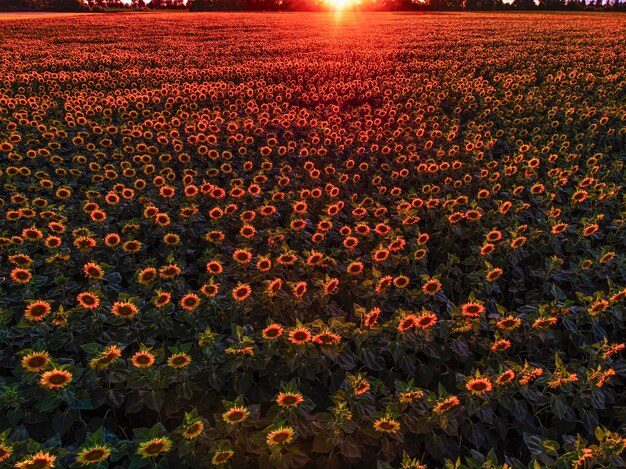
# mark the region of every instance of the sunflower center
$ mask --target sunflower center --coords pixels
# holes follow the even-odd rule
[[[163,447],[163,443],[159,442],[154,442],[156,443],[152,443],[146,447],[145,451],[150,454],[156,454],[162,451]]]
[[[91,461],[95,461],[101,459],[105,454],[104,450],[99,449],[95,449],[90,451],[84,455],[84,458]]]
[[[66,378],[63,374],[57,374],[50,376],[49,381],[51,384],[55,384],[56,385],[65,383],[67,379]]]
[[[37,356],[38,357],[33,357],[28,361],[28,365],[34,368],[38,368],[46,364],[47,360],[43,357]]]

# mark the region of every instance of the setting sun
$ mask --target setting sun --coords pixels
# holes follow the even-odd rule
[[[329,7],[337,11],[346,9],[348,7],[356,4],[356,0],[327,0]]]

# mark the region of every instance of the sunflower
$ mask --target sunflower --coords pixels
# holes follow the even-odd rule
[[[272,324],[263,329],[262,333],[262,337],[267,340],[276,340],[282,335],[284,330],[282,326],[278,324]]]
[[[470,302],[465,304],[461,308],[461,312],[463,316],[468,317],[474,318],[478,317],[485,311],[485,307],[482,304],[474,302]]]
[[[496,341],[491,345],[490,350],[497,352],[503,351],[509,349],[511,346],[511,342],[505,339],[501,339]]]
[[[219,284],[211,283],[205,283],[207,284],[203,284],[199,291],[204,295],[210,298],[212,298],[216,296],[219,291]]]
[[[108,233],[104,238],[104,242],[106,246],[111,248],[117,246],[121,241],[121,237],[116,233]]]
[[[261,257],[256,264],[256,268],[261,272],[266,272],[272,268],[272,261],[267,257]]]
[[[332,278],[323,284],[323,287],[324,295],[329,295],[337,293],[339,286],[339,280],[336,278]]]
[[[39,383],[43,386],[49,389],[59,389],[64,387],[68,385],[72,380],[72,374],[66,370],[55,369],[45,372],[41,376]]]
[[[299,282],[295,283],[292,288],[292,292],[294,296],[298,299],[300,299],[303,297],[307,290],[307,284],[304,280]]]
[[[341,336],[338,334],[328,330],[319,333],[314,337],[312,339],[313,342],[322,345],[338,345],[341,341]]]
[[[56,456],[52,455],[47,452],[40,451],[35,454],[26,458],[19,462],[15,464],[14,468],[21,469],[47,469],[55,467]]]
[[[379,432],[385,433],[394,434],[400,429],[400,423],[394,419],[387,417],[383,417],[373,422],[374,429]]]
[[[267,446],[275,446],[281,444],[287,444],[293,441],[294,436],[296,432],[290,427],[279,427],[278,429],[271,431],[267,434],[266,440]]]
[[[428,330],[436,324],[438,320],[436,314],[430,311],[424,311],[416,317],[415,326],[416,328],[424,330]]]
[[[310,341],[312,336],[311,332],[305,328],[301,327],[293,330],[289,333],[289,338],[290,342],[296,345],[301,345],[305,343]]]
[[[123,243],[122,247],[125,252],[133,253],[137,253],[141,248],[142,247],[142,243],[136,240],[130,240]]]
[[[233,456],[234,455],[234,451],[230,450],[220,450],[215,452],[213,456],[211,461],[213,465],[223,465],[227,463]]]
[[[143,285],[147,285],[157,279],[157,272],[156,268],[151,267],[147,267],[138,272],[137,277],[138,282]]]
[[[95,464],[97,464],[107,459],[111,455],[111,451],[109,447],[105,445],[95,445],[90,447],[84,448],[77,454],[76,461],[77,462],[84,466]]]
[[[25,309],[24,316],[26,319],[34,321],[40,321],[42,320],[51,313],[51,306],[49,302],[42,300],[37,300],[28,305]]]
[[[511,369],[510,369],[501,373],[496,379],[495,383],[500,386],[502,386],[510,383],[514,380],[516,376],[515,372]]]
[[[599,299],[592,304],[587,308],[587,311],[590,316],[596,316],[601,313],[605,311],[609,307],[609,303],[607,300],[603,299]]]
[[[164,436],[163,437],[159,437],[140,443],[136,453],[145,458],[155,457],[162,453],[170,451],[172,444],[171,438]]]
[[[39,372],[45,369],[49,365],[50,361],[50,357],[49,352],[46,351],[42,352],[33,352],[29,354],[24,356],[21,361],[21,366],[25,369],[31,372]]]
[[[482,395],[488,392],[492,391],[493,387],[491,381],[486,378],[475,378],[469,380],[466,384],[466,389],[474,395]]]
[[[407,331],[416,326],[418,322],[418,318],[417,316],[413,314],[409,314],[409,315],[404,316],[400,321],[397,327],[397,330],[402,333],[406,332]]]
[[[503,318],[497,322],[497,327],[505,331],[511,331],[517,329],[521,324],[521,319],[510,315]]]
[[[365,327],[370,328],[374,327],[377,323],[381,312],[380,308],[376,307],[375,307],[370,310],[370,311],[366,313],[363,319],[363,323]]]
[[[235,250],[232,256],[233,260],[241,264],[245,264],[251,261],[252,257],[252,253],[251,253],[247,250],[242,249],[239,249]]]
[[[155,361],[154,355],[150,351],[142,350],[137,352],[131,357],[131,361],[134,366],[138,368],[145,368],[149,367],[153,365]]]
[[[32,275],[30,271],[22,268],[14,268],[10,273],[10,277],[14,282],[22,284],[29,283],[32,278]]]
[[[454,407],[460,405],[460,400],[455,396],[451,396],[436,403],[432,411],[437,414],[442,414],[448,411]]]
[[[247,299],[251,295],[252,291],[251,287],[247,284],[238,283],[238,284],[232,291],[232,297],[237,301],[243,301]]]
[[[391,275],[387,275],[380,278],[375,288],[375,293],[379,294],[386,290],[393,282],[393,278]]]
[[[97,295],[90,292],[82,292],[77,295],[76,299],[80,307],[84,309],[91,310],[95,309],[100,305],[100,301]]]
[[[162,266],[159,270],[159,274],[161,278],[168,279],[173,278],[180,274],[181,272],[181,268],[174,264],[170,264],[168,265]]]
[[[181,243],[180,242],[180,236],[175,233],[167,233],[163,235],[163,242],[169,246],[176,246]]]
[[[503,273],[503,269],[499,268],[495,268],[490,270],[486,273],[486,279],[490,282],[492,282],[498,279]]]
[[[137,306],[130,302],[126,302],[122,301],[123,302],[114,302],[111,311],[114,316],[130,319],[137,315],[140,312]]]
[[[356,275],[360,274],[363,270],[363,263],[359,262],[352,262],[347,266],[347,270],[348,274],[352,275]]]
[[[87,278],[98,280],[102,279],[104,276],[104,271],[101,266],[96,263],[91,262],[84,265],[83,268],[84,273]]]
[[[167,292],[158,292],[156,296],[155,296],[153,300],[156,307],[158,308],[162,308],[169,304],[171,300],[171,294]]]
[[[187,366],[191,363],[191,358],[187,353],[181,352],[182,353],[173,354],[168,358],[167,363],[170,367],[177,368],[183,368]]]
[[[232,406],[229,410],[222,414],[222,417],[225,422],[231,425],[235,425],[244,421],[250,416],[250,411],[242,406]]]
[[[352,384],[354,391],[355,395],[361,395],[365,394],[369,390],[371,386],[369,382],[365,379],[358,379]]]
[[[276,402],[279,406],[284,407],[296,407],[305,400],[304,399],[301,393],[293,392],[280,392],[276,398]]]
[[[408,390],[400,393],[399,401],[402,403],[407,404],[412,402],[417,399],[422,399],[420,398],[424,397],[424,392],[420,390]]]
[[[442,286],[442,285],[439,280],[435,279],[432,279],[428,281],[422,286],[422,292],[428,295],[434,295],[441,290]]]
[[[9,445],[4,442],[0,441],[0,462],[10,457],[13,451],[13,447]]]
[[[204,429],[204,424],[201,420],[197,420],[192,422],[183,430],[182,434],[185,439],[190,440],[196,438],[201,434]]]
[[[190,293],[182,297],[180,302],[180,306],[184,309],[191,312],[195,310],[199,306],[200,302],[200,298],[196,294]]]
[[[97,369],[103,369],[113,364],[117,359],[121,357],[122,350],[118,346],[114,345],[110,345],[102,351],[94,358],[89,362],[89,367]]]

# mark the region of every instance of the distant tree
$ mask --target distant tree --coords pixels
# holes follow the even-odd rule
[[[33,9],[32,3],[27,0],[0,0],[0,11],[27,11]]]
[[[145,8],[146,5],[144,0],[131,0],[131,7],[135,9],[138,9]]]
[[[48,0],[46,3],[45,9],[49,11],[62,12],[78,12],[86,10],[86,5],[80,0]]]
[[[565,8],[565,1],[563,0],[539,0],[538,7],[538,8],[542,9],[553,10],[561,10]]]
[[[523,10],[529,10],[536,9],[537,5],[535,4],[534,0],[514,0],[512,4],[513,8]]]

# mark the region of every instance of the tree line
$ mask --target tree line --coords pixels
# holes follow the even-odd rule
[[[0,11],[78,11],[105,12],[114,9],[130,9],[134,10],[155,9],[202,11],[321,11],[328,10],[328,3],[324,0],[187,0],[132,0],[124,2],[120,0],[0,0]],[[626,0],[537,0],[515,0],[511,3],[505,3],[501,0],[360,0],[355,8],[365,11],[394,11],[411,10],[426,11],[431,10],[468,11],[519,10],[587,10],[626,11]]]

